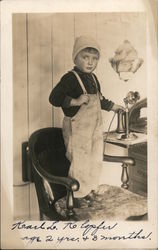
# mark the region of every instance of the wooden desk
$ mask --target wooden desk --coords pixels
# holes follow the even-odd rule
[[[136,138],[132,140],[122,140],[121,138],[122,134],[119,134],[114,131],[111,131],[107,136],[107,132],[104,132],[103,134],[104,142],[105,142],[113,144],[124,147],[127,147],[128,149],[129,146],[141,143],[147,142],[147,136],[146,134],[138,133],[134,132],[134,133],[136,136]]]
[[[117,133],[113,131],[109,133],[107,138],[107,132],[104,133],[103,137],[105,142],[119,146],[128,148],[128,156],[132,157],[134,158],[136,163],[135,166],[130,166],[128,170],[129,176],[129,190],[135,193],[145,196],[147,196],[147,135],[145,134],[138,133],[134,133],[137,137],[136,139],[130,140],[121,140],[121,134]]]

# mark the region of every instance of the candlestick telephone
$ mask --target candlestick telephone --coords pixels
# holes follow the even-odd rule
[[[137,102],[140,98],[139,92],[135,91],[136,92],[130,91],[124,99],[125,107],[125,111],[121,110],[120,110],[116,113],[117,115],[117,126],[115,132],[119,134],[119,139],[122,140],[132,140],[137,138],[137,137],[133,132],[147,133],[147,119],[146,117],[140,118],[140,110],[145,107],[147,107],[147,99],[145,98],[138,102]],[[112,125],[110,124],[108,132],[109,134],[110,126]],[[113,119],[112,119],[111,123],[112,123]],[[131,107],[128,106],[131,105]]]

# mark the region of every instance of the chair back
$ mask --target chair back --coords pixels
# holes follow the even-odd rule
[[[33,175],[37,194],[40,210],[45,213],[45,211],[50,209],[50,203],[46,194],[45,188],[43,183],[43,179],[40,174],[44,171],[48,173],[56,176],[60,176],[67,177],[69,169],[70,163],[65,156],[65,152],[66,152],[61,128],[44,128],[34,132],[29,139],[29,154],[32,164]],[[62,185],[51,183],[50,182],[50,186],[52,190],[54,198],[54,202],[66,195],[66,188]]]

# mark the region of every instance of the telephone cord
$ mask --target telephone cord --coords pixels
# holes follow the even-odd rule
[[[103,146],[104,144],[103,149],[103,153],[104,155],[106,143],[110,130],[112,123],[116,114],[116,111],[113,116],[109,125],[108,129],[105,140],[104,139],[104,143]]]

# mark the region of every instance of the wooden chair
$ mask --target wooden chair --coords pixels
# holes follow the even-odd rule
[[[65,149],[61,128],[45,128],[36,131],[31,135],[29,139],[27,151],[32,167],[32,173],[38,199],[40,214],[40,219],[42,220],[44,215],[45,216],[51,219],[61,219],[59,215],[55,212],[54,205],[57,200],[66,195],[67,195],[67,202],[68,216],[71,216],[73,207],[73,192],[79,190],[79,185],[78,181],[69,177],[68,178],[68,174],[70,163],[65,156]],[[44,180],[46,180],[50,186],[51,191],[52,189],[53,199],[49,195],[44,185]]]

